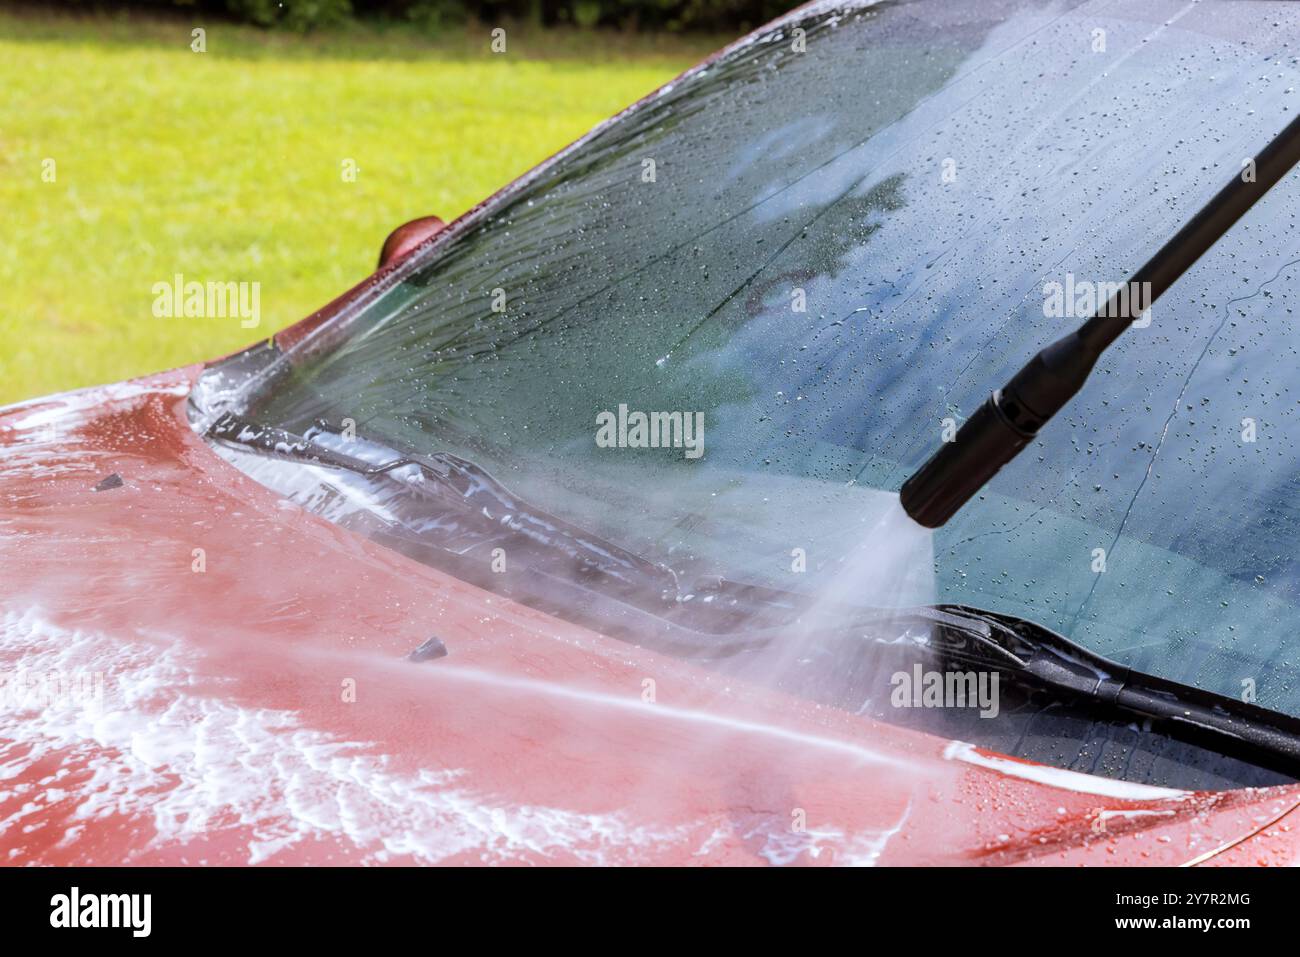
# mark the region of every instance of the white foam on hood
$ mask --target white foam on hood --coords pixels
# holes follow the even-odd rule
[[[145,849],[180,844],[201,836],[240,835],[248,863],[259,863],[303,841],[344,841],[361,850],[363,861],[377,863],[405,855],[429,864],[467,853],[487,863],[558,855],[588,863],[633,862],[645,853],[690,839],[692,827],[661,828],[634,823],[618,812],[591,813],[523,804],[476,791],[461,770],[447,769],[402,773],[371,743],[345,740],[303,726],[294,712],[248,708],[198,692],[192,666],[195,653],[177,641],[154,643],[56,627],[36,613],[8,613],[0,621],[0,671],[103,672],[107,677],[102,704],[78,706],[65,702],[5,704],[0,710],[0,805],[15,809],[0,821],[0,834],[20,834],[55,801],[72,799],[77,803],[63,844],[75,843],[85,826],[108,813],[132,815],[152,824],[157,836],[125,854],[124,864]],[[86,764],[91,780],[72,788],[62,771],[38,783],[18,778],[40,756],[58,752],[64,766]]]
[[[304,842],[352,845],[363,864],[408,859],[430,864],[455,858],[492,863],[554,859],[591,864],[645,862],[664,851],[690,852],[700,860],[741,845],[772,865],[825,860],[844,865],[873,865],[910,812],[889,828],[850,831],[828,824],[797,833],[779,816],[722,809],[689,823],[662,826],[634,820],[617,810],[594,814],[515,801],[474,788],[471,773],[457,768],[399,771],[375,743],[349,740],[308,727],[290,710],[244,707],[219,694],[224,682],[198,676],[199,651],[183,641],[62,628],[35,611],[0,615],[0,675],[102,673],[103,699],[84,703],[39,700],[39,695],[0,702],[0,835],[21,835],[39,828],[54,804],[75,802],[59,846],[73,847],[107,815],[127,815],[144,825],[134,843],[112,849],[121,859],[87,858],[86,863],[129,863],[146,851],[182,846],[195,839],[236,837],[246,863],[262,863]],[[794,734],[800,744],[844,750],[859,760],[880,757],[849,744]],[[21,779],[34,762],[54,754],[63,767],[39,781]],[[12,860],[21,854],[22,839],[0,840],[0,853]],[[767,735],[774,729],[740,722],[739,732]]]

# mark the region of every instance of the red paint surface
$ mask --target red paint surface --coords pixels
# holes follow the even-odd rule
[[[1083,791],[1128,786],[1047,769],[1049,784],[949,756],[950,742],[741,685],[511,603],[420,565],[288,504],[217,457],[186,424],[183,399],[197,368],[28,403],[0,412],[0,670],[57,662],[62,670],[102,671],[109,689],[98,717],[78,723],[67,706],[0,708],[0,859],[9,864],[216,863],[687,863],[1074,864],[1293,863],[1300,786],[1136,799]],[[403,657],[432,634],[446,642],[448,657],[415,665]],[[122,488],[91,491],[110,472],[122,476]],[[1003,769],[1034,772],[1032,765],[994,757]],[[642,700],[647,678],[654,680],[655,702]],[[207,570],[192,570],[201,547]]]

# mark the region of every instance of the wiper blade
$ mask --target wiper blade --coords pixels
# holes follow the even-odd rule
[[[378,475],[406,465],[417,465],[416,459],[395,454],[391,460],[381,464],[322,445],[306,435],[300,435],[287,430],[255,422],[226,411],[209,428],[206,434],[210,437],[241,445],[283,458],[310,462],[327,467],[343,469],[364,475]]]
[[[444,451],[421,456],[402,452],[320,421],[303,434],[254,422],[229,412],[222,414],[209,429],[208,436],[282,458],[343,470],[367,478],[385,478],[401,484],[418,498],[437,498],[485,517],[515,537],[564,554],[578,566],[577,573],[596,573],[645,588],[651,584],[666,593],[676,594],[678,584],[672,571],[534,508],[515,496],[483,469],[469,461]]]
[[[942,652],[952,661],[974,665],[994,665],[1013,674],[1018,681],[1043,688],[1054,695],[1089,702],[1104,709],[1125,711],[1139,718],[1172,725],[1188,736],[1213,740],[1221,754],[1243,749],[1283,759],[1300,769],[1300,719],[1250,703],[1135,670],[1100,656],[1042,625],[1026,619],[955,604],[934,606],[946,619],[931,639],[942,643]]]
[[[713,660],[767,645],[777,635],[776,627],[794,616],[798,597],[781,591],[714,578],[685,587],[674,571],[524,502],[478,465],[450,453],[409,454],[320,420],[303,434],[255,422],[227,411],[208,428],[207,437],[265,455],[342,471],[385,486],[382,513],[367,524],[365,534],[410,557],[555,616],[579,621],[612,636],[672,654]],[[493,561],[496,549],[503,549],[504,568]]]

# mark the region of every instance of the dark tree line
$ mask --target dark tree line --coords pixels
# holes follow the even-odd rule
[[[109,0],[106,5],[156,9],[160,7],[226,15],[236,20],[264,26],[303,30],[340,23],[352,19],[377,19],[411,21],[434,30],[473,19],[483,22],[526,21],[544,26],[570,25],[652,30],[724,30],[733,32],[760,24],[796,5],[799,0]],[[95,0],[66,0],[81,8],[98,5]]]

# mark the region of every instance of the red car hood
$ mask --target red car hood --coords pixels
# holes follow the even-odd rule
[[[0,723],[0,859],[8,864],[481,863],[719,864],[1290,863],[1298,856],[1300,786],[1203,794],[1135,785],[1036,765],[757,689],[574,626],[450,578],[303,511],[220,460],[187,425],[184,399],[199,369],[194,368],[30,402],[0,410],[0,673],[7,678]],[[404,656],[433,636],[445,643],[448,656],[416,664]]]

